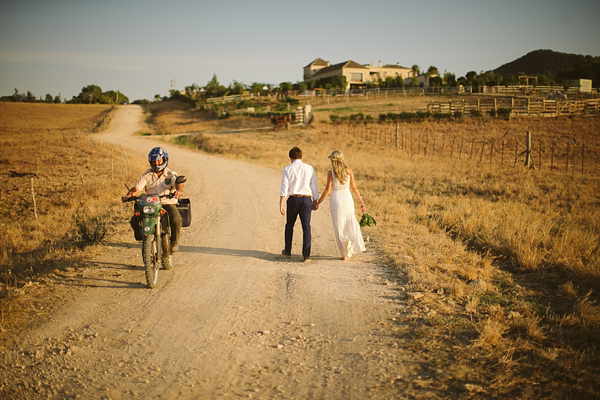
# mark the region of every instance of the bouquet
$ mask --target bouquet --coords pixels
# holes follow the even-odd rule
[[[367,213],[363,213],[363,214],[359,223],[361,228],[365,226],[369,226],[376,225],[376,221],[372,216]]]

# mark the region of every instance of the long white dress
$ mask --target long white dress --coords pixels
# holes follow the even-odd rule
[[[353,198],[350,189],[349,176],[342,185],[335,176],[334,172],[331,170],[333,181],[330,202],[330,210],[332,217],[335,238],[339,250],[342,257],[349,258],[354,254],[362,252],[366,249],[358,221],[356,218]]]

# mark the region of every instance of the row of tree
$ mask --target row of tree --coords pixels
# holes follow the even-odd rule
[[[424,73],[418,65],[412,65],[412,77],[405,79],[401,77],[388,77],[377,82],[370,82],[365,85],[369,88],[398,88],[423,86],[426,79],[429,86],[442,87],[472,86],[476,92],[482,86],[514,85],[523,84],[519,76],[527,75],[538,77],[533,85],[557,85],[568,86],[573,79],[591,79],[595,82],[600,81],[600,58],[596,57],[570,55],[544,50],[532,52],[518,60],[503,66],[494,71],[480,72],[471,71],[457,79],[455,74],[447,72],[440,74],[437,67],[431,65]],[[194,84],[185,87],[185,97],[195,101],[208,98],[247,93],[269,93],[276,92],[286,94],[291,91],[301,91],[319,88],[330,90],[343,90],[347,84],[345,76],[334,76],[307,83],[299,81],[295,83],[283,82],[278,85],[255,82],[249,85],[234,80],[227,86],[221,85],[215,73],[211,80],[204,86]],[[0,101],[87,104],[129,104],[129,98],[118,91],[104,91],[97,85],[89,85],[82,88],[81,92],[70,100],[63,100],[59,94],[55,96],[47,94],[39,99],[29,91],[25,94],[20,94],[16,88],[13,95],[0,97]],[[531,73],[536,68],[529,66],[552,65],[552,60],[562,60],[561,69],[543,70],[539,69],[537,73]],[[153,100],[158,101],[169,98],[156,94]],[[527,69],[529,73],[522,72],[514,73],[520,67]],[[172,90],[170,96],[181,95],[178,91]],[[133,103],[144,103],[148,100],[137,100]]]
[[[112,90],[104,92],[102,90],[98,85],[89,85],[82,88],[81,92],[77,96],[73,96],[71,100],[63,100],[60,94],[53,96],[47,93],[45,97],[37,98],[34,94],[29,91],[25,94],[21,94],[15,87],[14,94],[10,96],[4,96],[0,97],[0,101],[9,102],[27,102],[48,103],[87,104],[128,104],[130,99],[121,92]]]

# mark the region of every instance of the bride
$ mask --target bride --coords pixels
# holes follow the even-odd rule
[[[352,170],[348,168],[345,162],[343,153],[338,150],[334,150],[328,158],[331,160],[332,168],[328,173],[326,187],[323,193],[312,207],[316,210],[324,199],[331,193],[330,210],[332,217],[333,226],[336,243],[343,260],[349,259],[352,255],[365,251],[365,247],[360,227],[355,215],[354,201],[351,192],[352,191],[360,202],[361,211],[366,213],[366,208],[356,184]]]

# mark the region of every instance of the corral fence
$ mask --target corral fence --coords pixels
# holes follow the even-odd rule
[[[446,102],[432,102],[427,105],[427,111],[434,113],[448,113],[452,114],[458,112],[464,114],[471,113],[475,110],[482,113],[487,113],[501,109],[505,109],[510,110],[510,115],[519,116],[554,117],[565,115],[574,115],[597,114],[600,110],[600,99],[578,100],[551,100],[542,98],[522,97],[469,97],[456,100],[450,100]]]
[[[411,124],[334,124],[330,125],[335,133],[352,135],[385,147],[391,147],[401,151],[411,157],[418,156],[428,158],[471,161],[481,166],[494,164],[509,167],[530,162],[529,167],[537,170],[600,175],[600,148],[594,144],[589,144],[573,136],[559,135],[552,137],[536,137],[535,132],[512,128],[501,137],[483,137],[470,134],[453,134],[441,131],[435,131],[431,126],[417,127]]]
[[[241,101],[247,99],[262,99],[279,100],[291,97],[306,101],[313,99],[319,99],[330,100],[336,98],[344,98],[348,100],[352,98],[368,98],[409,97],[432,96],[456,96],[476,94],[480,94],[507,96],[538,96],[574,99],[581,98],[595,98],[599,96],[596,88],[591,93],[583,93],[576,87],[565,88],[561,86],[536,86],[516,85],[514,86],[482,86],[477,88],[470,86],[448,87],[420,87],[386,88],[354,89],[345,90],[321,89],[280,92],[276,91],[257,93],[245,92],[241,94],[209,98],[205,100],[209,104],[224,104]]]

